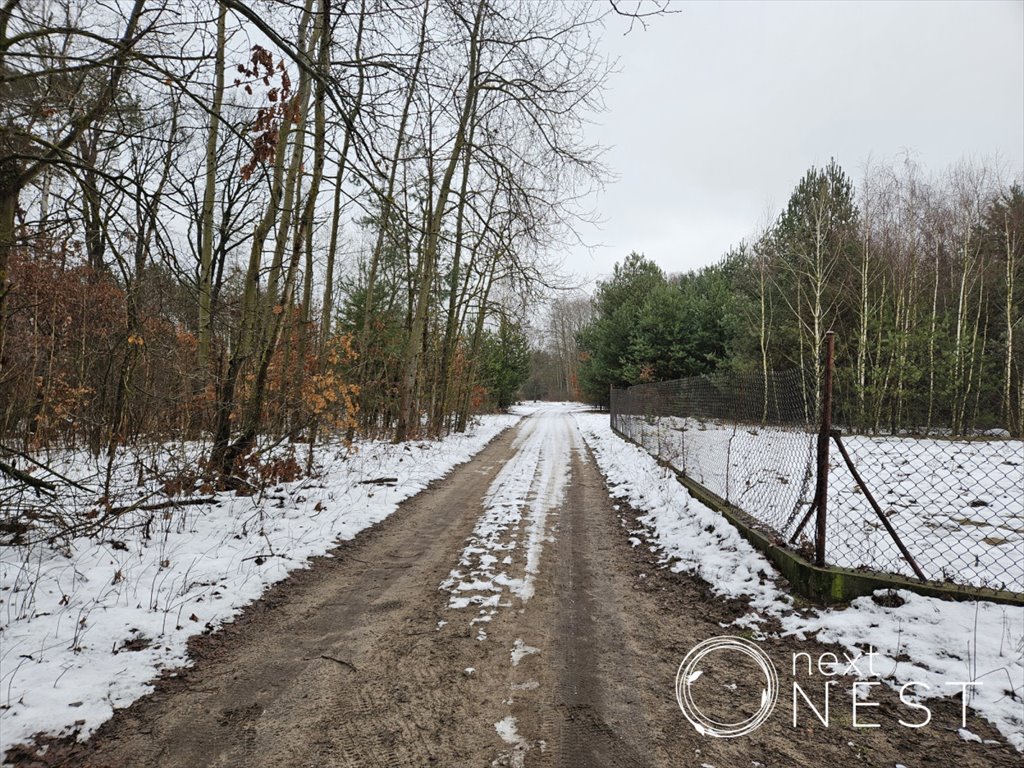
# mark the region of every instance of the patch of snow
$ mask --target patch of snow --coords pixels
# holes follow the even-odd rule
[[[511,653],[512,666],[517,666],[524,657],[528,655],[539,653],[540,649],[536,647],[530,646],[524,643],[522,639],[518,638],[515,641]]]
[[[516,718],[510,715],[495,724],[495,728],[502,740],[513,748],[510,754],[506,753],[491,765],[507,764],[513,768],[521,768],[525,763],[525,754],[529,747],[528,743],[521,737],[517,730]],[[502,758],[507,758],[507,763],[500,763]]]
[[[517,732],[516,723],[516,718],[512,716],[507,716],[497,723],[495,725],[496,730],[504,742],[511,744],[519,744],[523,743],[522,739]]]

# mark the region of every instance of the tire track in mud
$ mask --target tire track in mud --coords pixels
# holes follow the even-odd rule
[[[596,540],[609,533],[606,520],[595,519],[594,511],[607,503],[602,485],[591,476],[596,471],[583,450],[573,460],[575,481],[562,516],[554,585],[557,592],[568,596],[559,614],[558,636],[563,639],[557,655],[558,677],[554,708],[564,713],[559,730],[556,765],[566,768],[586,768],[599,765],[611,768],[642,768],[651,762],[643,753],[644,745],[630,740],[644,731],[636,708],[622,707],[618,699],[629,686],[623,675],[630,675],[633,659],[624,658],[620,648],[601,647],[602,643],[629,641],[620,616],[603,605],[602,595],[614,591],[607,582],[615,577],[594,570],[601,561],[595,558]]]

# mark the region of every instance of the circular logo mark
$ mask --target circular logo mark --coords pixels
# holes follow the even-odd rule
[[[675,687],[677,701],[685,717],[701,735],[723,738],[739,737],[751,733],[765,722],[776,706],[778,695],[778,675],[773,663],[764,651],[749,640],[732,636],[724,636],[703,641],[690,650],[678,669]],[[737,651],[753,659],[765,677],[766,684],[761,693],[759,708],[753,715],[737,723],[720,722],[706,715],[695,702],[692,689],[693,684],[703,673],[698,666],[705,656],[720,651]]]

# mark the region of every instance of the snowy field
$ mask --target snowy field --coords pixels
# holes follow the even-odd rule
[[[839,644],[854,656],[870,645],[878,652],[874,667],[881,681],[894,688],[913,680],[931,687],[915,689],[923,699],[959,691],[944,685],[951,680],[977,683],[969,692],[969,702],[978,714],[992,722],[1015,748],[1024,752],[1024,610],[984,601],[951,603],[899,590],[903,604],[897,607],[880,606],[870,597],[859,598],[843,610],[794,610],[792,599],[772,582],[773,567],[720,515],[691,497],[670,470],[659,465],[649,453],[613,434],[606,414],[576,413],[577,420],[614,495],[646,515],[641,519],[645,530],[633,532],[661,550],[673,570],[696,574],[711,584],[716,594],[749,598],[754,611],[737,624],[756,629],[767,615],[779,618],[785,635],[800,638],[815,636],[822,642]],[[979,737],[963,729],[960,737],[969,741]]]
[[[187,665],[187,640],[219,626],[289,573],[392,513],[399,504],[474,455],[489,441],[531,409],[524,408],[509,416],[484,416],[468,434],[399,445],[380,442],[359,442],[352,451],[326,445],[315,454],[316,476],[274,486],[263,495],[218,494],[215,503],[126,515],[118,528],[60,543],[0,547],[0,753],[38,732],[87,736],[113,713],[151,690],[151,682],[161,671]],[[76,479],[94,475],[96,468],[84,460],[57,462]],[[136,456],[123,461],[115,485],[131,486]],[[135,492],[146,496],[154,491],[144,487]],[[393,477],[393,482],[363,483]]]
[[[962,440],[851,436],[842,438],[858,469],[896,531],[929,579],[1024,592],[1024,440]],[[816,436],[803,431],[721,424],[673,417],[650,418],[619,416],[624,433],[701,484],[789,539],[808,507],[814,492],[814,463]],[[829,563],[852,568],[862,567],[915,576],[869,505],[833,443],[829,484],[829,523],[826,556]]]

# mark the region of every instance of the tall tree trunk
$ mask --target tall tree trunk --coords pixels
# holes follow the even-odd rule
[[[276,343],[280,329],[279,319],[284,315],[286,306],[282,301],[279,312],[275,313],[278,302],[277,292],[288,229],[279,229],[265,297],[260,301],[258,289],[263,249],[280,210],[284,221],[290,222],[289,207],[292,203],[300,162],[296,162],[294,150],[286,179],[285,164],[292,126],[292,115],[297,113],[300,124],[297,133],[296,145],[301,147],[304,116],[308,105],[310,77],[305,68],[300,68],[300,85],[291,109],[282,117],[274,158],[270,199],[253,235],[243,291],[240,328],[218,394],[214,439],[210,464],[222,475],[229,475],[236,459],[249,449],[254,441],[263,401],[269,355]],[[244,365],[255,357],[257,366],[252,389],[241,418],[238,437],[231,442],[232,414],[234,410],[238,380]],[[299,41],[305,40],[312,12],[312,0],[306,0],[299,27]],[[311,39],[304,50],[307,58],[316,41]]]
[[[495,253],[481,296],[469,353],[469,363],[464,382],[462,399],[455,428],[455,432],[464,432],[467,428],[469,415],[478,367],[479,354],[490,291],[493,285],[495,276],[495,270],[498,258]]]
[[[354,50],[354,56],[358,69],[356,94],[350,111],[345,122],[343,145],[337,161],[330,233],[326,259],[324,285],[321,312],[319,348],[321,353],[330,334],[333,310],[333,299],[335,264],[340,231],[342,207],[342,191],[348,155],[355,130],[355,121],[362,107],[366,80],[362,58],[366,10],[365,0],[361,4]]]
[[[431,430],[436,436],[441,434],[449,405],[449,380],[458,330],[459,281],[463,245],[466,203],[471,164],[473,127],[471,125],[466,149],[463,154],[462,176],[457,209],[454,251],[451,272],[449,278],[449,297],[445,331],[442,346],[437,389],[437,396],[433,412]]]
[[[770,320],[768,314],[769,290],[767,254],[762,251],[758,255],[758,275],[759,321],[758,337],[761,367],[763,381],[762,420],[766,421],[768,416],[769,402],[769,346]]]
[[[5,345],[6,333],[6,299],[11,287],[8,280],[8,267],[10,255],[14,248],[15,240],[15,223],[18,199],[18,189],[10,187],[4,179],[0,179],[0,374],[6,369]],[[0,164],[0,175],[5,175],[7,170],[7,164]]]
[[[953,378],[954,395],[952,399],[953,417],[952,426],[955,434],[961,434],[963,427],[962,418],[966,408],[966,397],[967,385],[965,380],[966,362],[966,330],[968,311],[968,285],[971,268],[971,259],[969,253],[969,234],[962,247],[960,277],[959,282],[955,334]]]
[[[1014,287],[1016,272],[1016,259],[1017,243],[1012,231],[1009,203],[1004,210],[1004,240],[1006,260],[1005,283],[1005,336],[1005,359],[1003,375],[1003,407],[1006,426],[1012,436],[1020,436],[1024,431],[1024,412],[1017,412],[1014,406],[1013,393],[1013,382],[1015,307]]]
[[[148,201],[144,200],[141,190],[136,202],[137,231],[135,241],[133,268],[128,275],[126,290],[127,327],[124,338],[125,352],[119,373],[107,444],[107,463],[104,487],[104,497],[109,499],[111,479],[117,448],[123,439],[124,420],[128,405],[133,375],[145,342],[142,313],[139,304],[140,283],[143,279],[149,251],[158,220],[163,193],[173,165],[175,135],[177,131],[177,103],[172,101],[172,112],[166,150],[157,187]]]
[[[83,168],[80,181],[85,248],[88,265],[91,269],[95,278],[105,267],[105,256],[106,234],[100,190],[95,164],[98,158],[98,132],[93,132],[83,135],[77,145]]]
[[[935,276],[933,285],[929,327],[928,356],[929,378],[926,433],[930,433],[933,426],[935,397],[936,363],[936,348],[937,342],[936,335],[938,316],[938,306],[940,271],[940,253],[938,245],[936,245],[934,258]]]
[[[870,310],[869,299],[869,284],[872,246],[870,207],[869,202],[865,212],[865,228],[859,274],[860,289],[859,306],[859,321],[856,356],[856,380],[857,420],[862,429],[866,421],[867,359]]]
[[[381,210],[376,241],[372,251],[368,271],[359,348],[361,356],[369,344],[371,321],[378,269],[389,230],[394,203],[395,186],[410,115],[425,53],[430,3],[428,0],[424,4],[421,20],[417,54],[404,103],[381,204]],[[365,354],[360,366],[360,386],[366,386],[365,376],[367,369]]]
[[[295,234],[295,249],[304,248],[305,262],[302,297],[300,304],[300,322],[298,340],[297,360],[299,375],[303,375],[311,325],[311,309],[313,282],[313,236],[314,216],[321,183],[323,178],[326,153],[326,128],[325,111],[326,89],[323,81],[317,81],[314,103],[313,170],[303,210]],[[319,41],[318,54],[318,68],[324,75],[329,69],[330,37],[328,33],[329,0],[320,0],[317,24]],[[292,429],[297,429],[299,425],[294,425]]]

